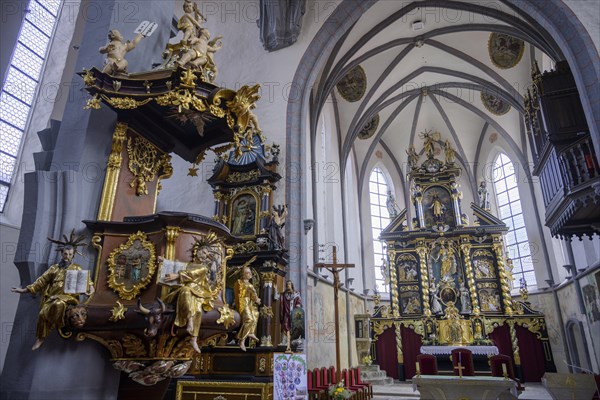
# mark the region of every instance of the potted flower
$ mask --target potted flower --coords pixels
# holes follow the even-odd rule
[[[328,392],[329,394],[329,399],[336,400],[342,400],[349,399],[351,396],[351,392],[346,389],[344,385],[344,381],[342,380],[335,385],[331,385]]]
[[[370,355],[368,354],[362,358],[362,363],[367,366],[370,366],[372,363],[372,359]]]

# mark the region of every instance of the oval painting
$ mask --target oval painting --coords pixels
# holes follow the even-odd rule
[[[524,48],[524,41],[506,34],[493,32],[490,35],[488,43],[488,51],[492,62],[497,68],[506,69],[511,68],[517,65],[523,56]]]
[[[493,95],[485,92],[481,92],[481,100],[487,110],[491,113],[498,116],[506,114],[511,108],[510,104],[499,97]]]
[[[338,82],[336,86],[342,98],[349,102],[355,102],[359,100],[364,96],[366,89],[366,83],[367,81],[364,69],[359,64],[351,70]]]
[[[358,134],[358,138],[364,140],[369,138],[373,136],[377,129],[379,124],[380,118],[378,114],[377,114],[366,124]]]

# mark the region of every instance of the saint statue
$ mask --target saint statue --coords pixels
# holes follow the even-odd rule
[[[290,333],[292,329],[292,313],[295,308],[302,308],[302,303],[299,291],[298,293],[295,289],[292,281],[288,280],[286,283],[286,288],[284,292],[280,294],[280,317],[281,329],[283,333],[283,337],[286,338],[288,333]]]
[[[390,218],[390,219],[394,219],[398,214],[397,204],[393,194],[392,194],[391,190],[388,190],[387,195],[386,205]]]
[[[461,310],[461,314],[467,314],[471,313],[472,309],[471,308],[471,303],[468,289],[465,287],[464,282],[461,282],[459,292],[460,292]]]
[[[454,164],[455,160],[455,152],[448,140],[445,141],[444,150],[447,164]]]
[[[490,209],[489,194],[486,186],[486,182],[485,181],[481,181],[478,191],[479,205],[482,209],[488,210]]]
[[[285,236],[283,227],[284,227],[286,219],[288,212],[287,205],[280,205],[276,207],[273,205],[273,210],[271,214],[271,218],[269,224],[269,237],[272,243],[273,249],[285,249]]]
[[[408,165],[411,170],[417,168],[417,165],[419,157],[417,153],[416,152],[414,145],[411,145],[407,151],[406,149],[406,151],[408,158]]]
[[[445,207],[440,200],[437,194],[434,194],[433,199],[432,197],[432,202],[429,208],[432,209],[433,214],[436,220],[441,221],[443,220],[444,211]]]
[[[68,309],[79,304],[79,294],[67,289],[67,277],[71,271],[82,271],[82,267],[74,263],[73,260],[76,249],[83,237],[73,240],[73,231],[69,240],[62,241],[58,241],[50,239],[52,242],[60,244],[59,251],[61,251],[61,261],[51,266],[34,282],[24,288],[13,287],[10,291],[21,294],[28,293],[35,295],[40,293],[42,296],[38,318],[36,332],[36,340],[31,350],[37,350],[49,335],[55,326],[58,330],[66,326],[66,313]],[[87,291],[83,294],[90,295],[94,293],[94,288],[88,274],[87,285]]]
[[[179,327],[185,327],[187,332],[190,336],[189,341],[192,347],[196,352],[200,353],[200,349],[197,343],[203,312],[212,310],[217,295],[218,289],[212,290],[210,286],[210,266],[206,264],[202,258],[203,252],[199,250],[194,255],[194,259],[186,265],[185,269],[180,270],[176,273],[170,273],[165,275],[164,280],[166,283],[175,282],[180,285],[165,297],[165,302],[176,304],[176,316],[174,324]],[[174,261],[166,260],[159,256],[158,260],[163,263],[163,269],[165,264],[174,263]]]
[[[257,257],[254,257],[242,267],[242,277],[238,279],[235,285],[235,293],[236,307],[242,318],[242,323],[238,332],[237,337],[239,341],[239,345],[242,350],[246,352],[245,341],[248,338],[258,341],[260,340],[256,337],[256,331],[259,314],[258,307],[261,303],[261,299],[259,298],[251,281],[252,275],[252,271],[248,265]]]

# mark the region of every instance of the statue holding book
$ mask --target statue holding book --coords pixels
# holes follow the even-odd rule
[[[161,283],[177,287],[165,297],[165,302],[175,304],[176,311],[175,326],[184,327],[190,336],[190,344],[195,351],[200,353],[200,349],[197,343],[203,312],[212,310],[220,288],[211,289],[210,268],[201,257],[202,252],[195,252],[193,260],[188,263],[163,259],[159,256],[159,262],[162,262],[162,270],[174,271],[161,274]]]
[[[29,293],[33,295],[40,294],[42,295],[36,330],[36,341],[31,350],[37,350],[49,335],[54,327],[61,330],[67,323],[65,316],[68,309],[79,304],[79,294],[91,295],[95,290],[89,277],[89,273],[73,262],[77,247],[82,245],[83,235],[74,240],[74,230],[68,239],[64,236],[64,241],[48,239],[54,243],[60,244],[58,250],[61,251],[61,261],[51,266],[38,278],[31,284],[23,288],[12,288],[11,291],[19,294]],[[81,321],[74,327],[82,327]]]

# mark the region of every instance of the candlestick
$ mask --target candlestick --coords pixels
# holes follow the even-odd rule
[[[420,376],[420,366],[419,362],[416,362],[416,375],[419,376]]]
[[[502,369],[503,375],[505,379],[508,379],[507,368],[506,364],[504,362],[502,365]]]

